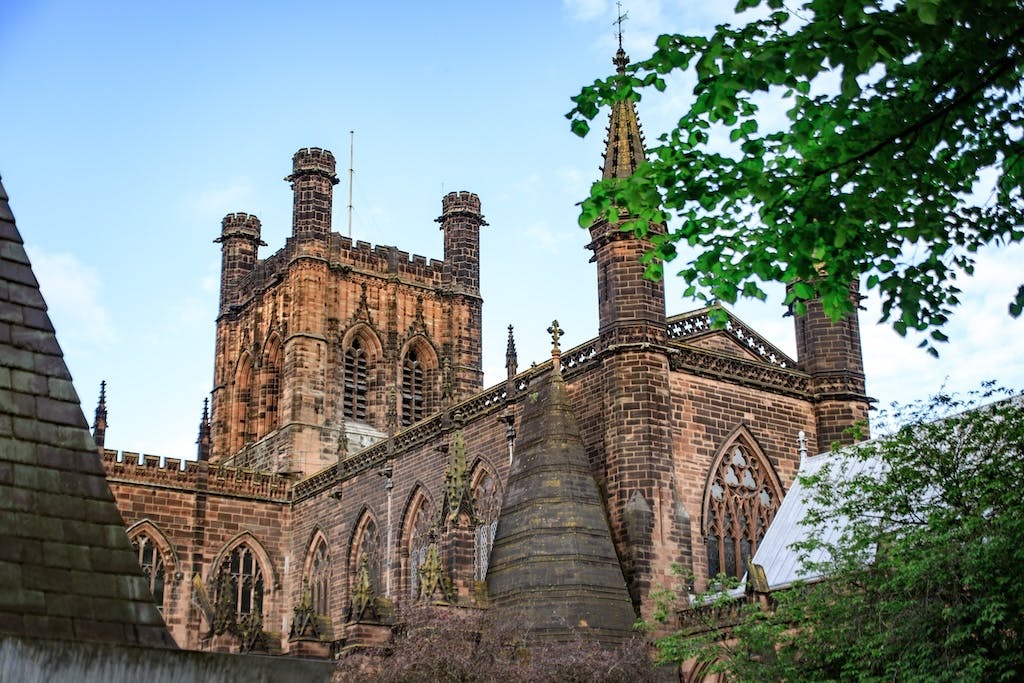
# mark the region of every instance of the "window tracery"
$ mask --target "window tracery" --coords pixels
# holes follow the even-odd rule
[[[425,561],[428,547],[430,543],[431,511],[429,502],[422,494],[413,516],[408,545],[409,556],[408,557],[410,597],[414,599],[418,598],[420,591],[420,569]]]
[[[350,575],[354,577],[358,574],[364,561],[369,575],[370,586],[375,594],[380,595],[382,584],[382,558],[381,537],[376,523],[372,517],[367,514],[355,543],[355,551],[353,555]]]
[[[331,566],[328,546],[324,538],[319,537],[315,543],[309,567],[308,585],[310,592],[310,600],[314,613],[321,615],[329,615],[328,599],[330,587]]]
[[[713,469],[705,496],[705,539],[708,563],[708,576],[713,577],[721,573],[739,578],[746,570],[747,561],[752,558],[779,506],[782,494],[778,481],[769,463],[759,454],[741,442],[735,442],[727,448]]]
[[[358,420],[365,420],[367,416],[367,404],[369,367],[367,350],[361,338],[357,335],[353,339],[345,354],[344,367],[344,388],[343,411],[345,417]]]
[[[159,548],[147,533],[143,532],[133,537],[131,541],[133,548],[137,554],[140,567],[149,584],[153,597],[158,608],[162,613],[164,609],[164,599],[166,574],[163,556]]]
[[[226,590],[226,595],[217,602],[233,602],[237,624],[252,614],[262,617],[263,610],[264,586],[263,570],[252,548],[243,543],[234,548],[222,561],[218,579],[218,593]]]
[[[484,582],[489,562],[489,557],[496,531],[501,502],[501,496],[497,480],[492,472],[484,468],[477,477],[473,489],[474,511],[477,517],[474,533],[474,580]]]
[[[425,415],[425,373],[419,350],[414,345],[407,352],[403,361],[402,376],[402,422],[405,426],[410,425],[422,419]]]

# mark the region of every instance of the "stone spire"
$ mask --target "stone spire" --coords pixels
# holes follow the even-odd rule
[[[612,108],[607,134],[602,177],[605,179],[629,177],[645,159],[643,138],[634,103],[630,98],[615,103]],[[618,74],[625,75],[625,68],[629,61],[620,41],[620,45],[613,60]]]
[[[597,488],[556,359],[555,370],[545,374],[536,393],[536,400],[526,401],[488,570],[487,583],[493,606],[514,618],[523,618],[533,641],[564,642],[574,640],[578,634],[614,645],[631,637],[635,616]],[[553,337],[562,332],[556,323],[552,325]]]
[[[211,439],[209,413],[209,400],[207,397],[204,401],[202,414],[198,432],[197,445],[197,457],[199,461],[206,461],[209,459],[211,447]]]
[[[105,443],[105,432],[108,425],[107,420],[107,412],[105,386],[105,379],[101,384],[99,398],[95,414],[92,434],[97,447],[103,450]]]
[[[518,373],[518,362],[516,348],[513,333],[513,326],[509,324],[508,329],[506,356],[506,364],[507,376],[510,380]]]

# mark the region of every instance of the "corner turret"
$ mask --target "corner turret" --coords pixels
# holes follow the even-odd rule
[[[824,312],[820,299],[807,300],[805,315],[794,317],[798,365],[812,377],[817,427],[817,453],[829,451],[833,442],[848,444],[853,442],[855,437],[846,431],[856,423],[863,422],[865,430],[870,400],[866,394],[858,311],[860,303],[859,282],[854,281],[850,286],[849,296],[854,310],[835,323]]]
[[[223,217],[221,236],[213,241],[222,245],[222,257],[220,299],[220,315],[226,313],[231,305],[238,303],[238,293],[236,289],[239,282],[253,270],[257,261],[258,248],[266,244],[260,239],[261,223],[257,216],[244,213],[232,213]]]
[[[444,254],[446,279],[452,284],[466,292],[475,294],[479,292],[479,229],[487,224],[481,213],[481,205],[479,197],[472,192],[462,191],[449,193],[442,198],[442,215],[436,219],[444,233]]]
[[[290,182],[294,193],[292,237],[298,240],[314,239],[326,242],[331,232],[333,186],[340,182],[335,172],[336,166],[335,158],[331,152],[317,147],[299,149],[293,156],[293,172],[284,179]]]
[[[665,296],[663,282],[644,278],[645,266],[640,259],[652,246],[649,240],[636,238],[632,232],[623,232],[620,228],[631,217],[621,210],[615,222],[602,217],[590,227],[592,241],[588,246],[594,253],[592,260],[597,263],[599,311],[599,335],[605,345],[635,341],[663,343],[666,333]],[[635,107],[631,99],[614,103],[610,116],[602,174],[604,181],[629,177],[645,159],[643,138]],[[619,74],[624,74],[628,59],[621,45],[613,61]],[[665,232],[665,225],[651,224],[648,231],[653,235]]]

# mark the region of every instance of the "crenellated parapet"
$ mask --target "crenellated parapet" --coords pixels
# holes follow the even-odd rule
[[[230,496],[262,499],[279,502],[290,501],[292,480],[282,476],[264,472],[220,466],[203,462],[164,457],[127,451],[104,449],[101,455],[107,479],[114,482],[138,484],[189,491],[217,493]]]

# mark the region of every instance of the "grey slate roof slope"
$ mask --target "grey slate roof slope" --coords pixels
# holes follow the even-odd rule
[[[784,589],[796,581],[806,582],[821,579],[821,574],[807,568],[800,560],[799,553],[791,548],[792,544],[808,539],[808,528],[801,523],[807,516],[809,507],[807,499],[810,494],[802,484],[800,478],[819,474],[824,466],[830,465],[830,477],[848,479],[864,474],[881,474],[882,461],[846,456],[843,451],[825,453],[806,458],[801,464],[797,478],[783,500],[753,558],[753,563],[763,566],[770,590]],[[821,540],[828,544],[835,542],[846,528],[843,524],[836,524],[828,529]],[[817,550],[808,557],[811,564],[827,560],[824,550]]]
[[[8,196],[0,182],[0,635],[166,647],[175,647],[141,573],[110,490],[98,455],[8,202]]]

